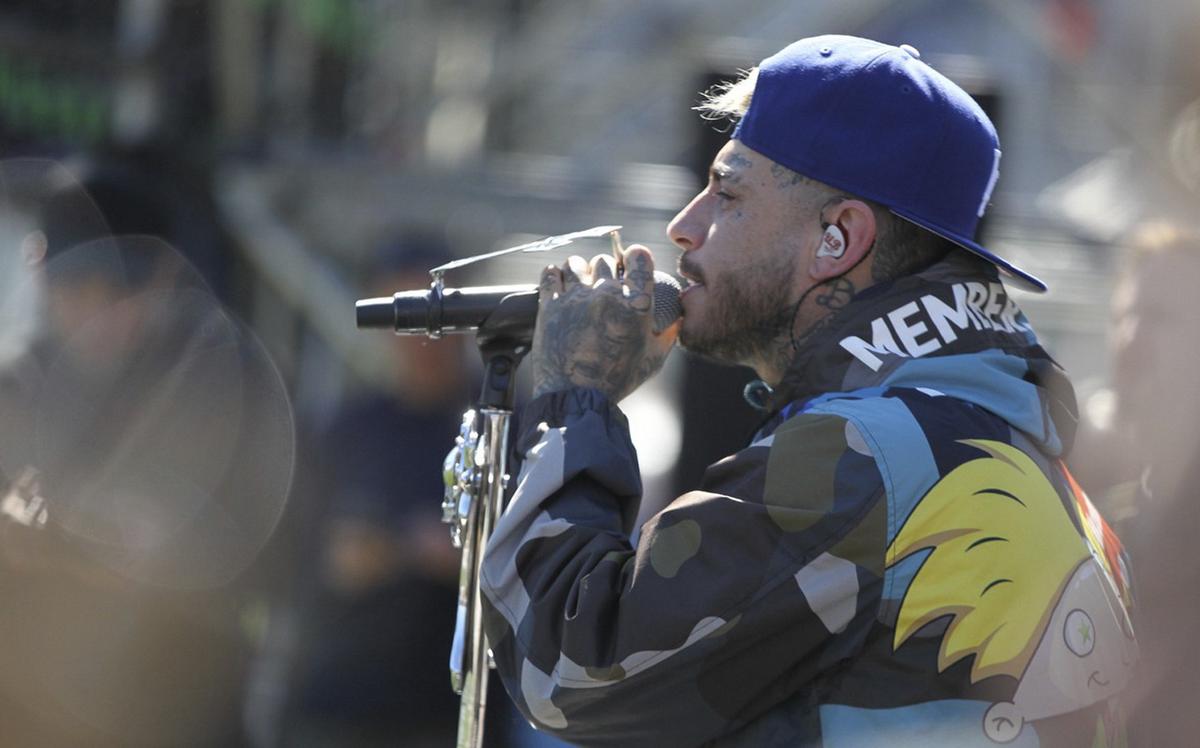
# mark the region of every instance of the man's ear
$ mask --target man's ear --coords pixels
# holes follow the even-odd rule
[[[877,225],[874,211],[863,200],[847,199],[825,208],[822,212],[822,234],[818,239],[818,245],[809,264],[809,275],[814,281],[821,282],[844,274],[859,264],[873,245],[876,237]]]

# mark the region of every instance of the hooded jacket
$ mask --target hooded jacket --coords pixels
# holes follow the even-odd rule
[[[1061,462],[1075,433],[1073,389],[1002,285],[972,260],[954,254],[921,273],[864,290],[803,345],[774,398],[775,414],[747,447],[709,467],[699,489],[682,495],[644,525],[635,548],[628,539],[641,491],[637,460],[622,413],[597,390],[576,389],[542,395],[524,411],[518,446],[524,458],[515,493],[486,547],[482,576],[487,632],[503,680],[518,706],[534,725],[578,745],[605,746],[1082,746],[1126,744],[1120,699],[1138,653],[1128,615],[1129,576],[1119,543]]]

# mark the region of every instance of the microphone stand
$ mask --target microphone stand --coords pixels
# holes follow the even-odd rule
[[[478,405],[464,413],[460,432],[445,461],[443,476],[446,487],[443,503],[443,521],[449,524],[453,545],[462,549],[455,632],[451,649],[450,670],[452,687],[461,697],[456,748],[482,748],[489,668],[494,666],[483,629],[480,578],[483,551],[502,509],[509,478],[507,472],[508,440],[513,407],[515,375],[519,363],[530,348],[533,334],[528,325],[502,303],[477,330],[477,341],[486,372]]]

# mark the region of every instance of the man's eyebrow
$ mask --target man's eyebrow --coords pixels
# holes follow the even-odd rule
[[[742,175],[739,171],[725,164],[714,164],[710,167],[709,174],[713,181],[735,183],[740,181]]]
[[[723,156],[721,160],[713,163],[709,172],[713,181],[720,182],[736,183],[740,181],[746,171],[753,167],[753,161],[738,153],[731,153]]]

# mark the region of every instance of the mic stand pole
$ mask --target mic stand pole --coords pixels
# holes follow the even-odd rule
[[[482,604],[480,586],[482,555],[497,518],[503,510],[505,493],[508,482],[507,465],[509,428],[513,410],[515,374],[521,360],[531,346],[532,330],[506,314],[503,303],[477,331],[477,341],[485,367],[485,377],[478,405],[464,413],[460,433],[445,462],[443,476],[446,488],[443,504],[443,521],[451,525],[451,540],[462,549],[455,632],[451,650],[450,668],[452,688],[461,695],[457,748],[482,748],[489,668],[493,666],[482,623]]]

